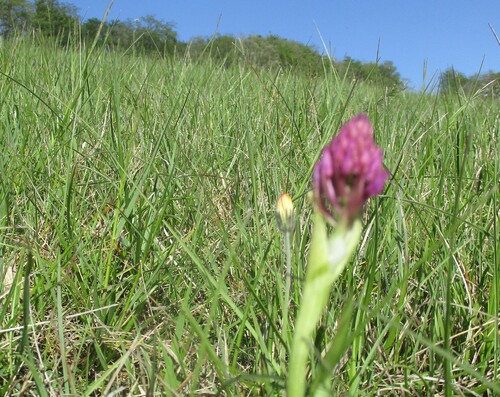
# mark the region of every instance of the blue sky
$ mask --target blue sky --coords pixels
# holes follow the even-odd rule
[[[488,25],[489,22],[500,36],[500,0],[494,0],[329,0],[252,0],[115,0],[108,18],[125,20],[151,15],[166,22],[172,22],[180,40],[186,41],[195,36],[211,37],[214,33],[240,35],[260,34],[264,35],[275,34],[281,37],[313,45],[323,54],[326,50],[335,58],[340,60],[347,56],[366,62],[376,60],[378,54],[381,61],[389,60],[393,62],[401,76],[409,81],[410,86],[419,89],[424,83],[423,77],[426,64],[427,72],[426,83],[450,66],[469,76],[480,71],[500,71],[500,48]],[[102,17],[108,4],[108,0],[67,0],[77,7],[82,18]]]

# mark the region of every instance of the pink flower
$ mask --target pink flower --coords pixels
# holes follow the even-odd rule
[[[374,196],[382,192],[385,182],[389,175],[388,171],[384,168],[382,159],[383,151],[375,143],[373,139],[372,125],[366,115],[361,114],[354,117],[342,126],[336,137],[323,149],[321,157],[315,166],[313,174],[313,190],[314,200],[317,206],[327,218],[344,221],[349,225],[360,213],[363,206],[369,197]]]

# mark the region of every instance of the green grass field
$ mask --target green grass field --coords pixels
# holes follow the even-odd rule
[[[332,291],[331,301],[318,330],[308,376],[314,377],[321,366],[321,358],[335,336],[347,304],[353,302],[341,355],[331,371],[333,395],[436,395],[491,396],[500,394],[500,266],[499,262],[500,102],[477,93],[472,96],[390,91],[342,79],[328,63],[322,77],[306,78],[287,72],[253,70],[249,65],[231,68],[180,59],[143,58],[96,49],[64,49],[26,37],[0,43],[0,395],[79,396],[182,396],[186,395],[283,396],[287,377],[288,357],[311,235],[311,206],[307,199],[314,162],[340,126],[354,114],[366,112],[374,126],[376,143],[384,149],[384,160],[393,177],[382,195],[370,201],[363,218],[364,229],[360,247]],[[283,241],[274,216],[275,203],[284,191],[293,197],[298,222],[291,242],[293,275],[288,332],[282,332],[285,280]]]

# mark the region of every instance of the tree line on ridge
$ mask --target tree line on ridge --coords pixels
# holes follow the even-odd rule
[[[324,74],[325,62],[331,62],[313,47],[274,35],[267,36],[253,35],[245,37],[237,37],[230,35],[216,35],[210,38],[196,37],[187,42],[180,41],[172,23],[162,21],[153,16],[144,16],[134,20],[112,20],[103,22],[95,17],[81,22],[76,6],[56,0],[0,0],[0,37],[7,38],[22,34],[35,33],[55,40],[62,45],[71,45],[84,43],[91,46],[94,42],[111,50],[131,52],[137,55],[145,55],[167,57],[175,54],[197,60],[206,59],[217,61],[228,67],[244,62],[256,68],[277,69],[291,69],[295,72],[311,76]],[[336,71],[340,76],[361,81],[365,81],[394,90],[404,89],[405,83],[391,61],[377,62],[361,62],[346,56],[342,61],[332,60]],[[454,93],[461,91],[469,94],[479,91],[484,96],[500,97],[500,73],[488,72],[468,77],[450,68],[439,74],[438,89],[441,93]]]

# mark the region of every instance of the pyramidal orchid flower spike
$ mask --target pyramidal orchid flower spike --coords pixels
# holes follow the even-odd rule
[[[327,305],[332,285],[337,280],[356,248],[361,238],[362,226],[359,217],[363,207],[369,198],[382,192],[389,174],[383,165],[382,159],[383,151],[374,143],[372,126],[367,116],[362,114],[354,117],[340,128],[339,132],[323,150],[313,172],[313,201],[314,205],[313,232],[301,302],[296,321],[290,356],[287,386],[287,397],[304,397],[306,392],[306,378],[308,358],[312,352],[313,336],[319,320]],[[329,395],[328,390],[330,379],[316,379],[314,384],[321,386],[316,390],[310,390],[310,394],[316,396]],[[334,226],[333,232],[328,234],[326,222]]]
[[[323,149],[321,157],[315,166],[313,176],[313,189],[314,201],[318,208],[328,219],[344,222],[348,225],[356,219],[367,199],[380,193],[383,189],[388,173],[382,162],[382,149],[378,148],[373,139],[373,133],[371,123],[366,115],[362,114],[353,118],[347,123],[342,126],[337,136]]]

